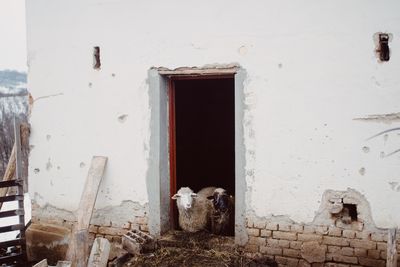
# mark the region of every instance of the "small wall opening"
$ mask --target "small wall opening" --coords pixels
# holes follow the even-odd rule
[[[93,68],[99,70],[101,66],[100,55],[100,48],[99,46],[95,46],[93,50]]]

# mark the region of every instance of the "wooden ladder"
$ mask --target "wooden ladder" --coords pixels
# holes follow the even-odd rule
[[[25,228],[24,196],[24,181],[22,178],[21,141],[20,130],[20,124],[16,122],[14,117],[15,154],[10,157],[15,157],[15,175],[16,179],[10,180],[4,180],[0,182],[0,189],[4,188],[7,193],[12,186],[17,188],[15,195],[8,195],[6,193],[0,197],[1,206],[4,202],[17,201],[18,203],[18,208],[14,210],[0,211],[0,218],[19,216],[19,222],[18,224],[3,226],[0,227],[0,233],[2,233],[19,230],[19,235],[14,239],[0,242],[0,249],[3,251],[7,251],[12,247],[18,247],[18,250],[2,254],[0,257],[0,264],[8,264],[12,266],[26,266],[26,251]],[[14,161],[10,158],[10,162]]]

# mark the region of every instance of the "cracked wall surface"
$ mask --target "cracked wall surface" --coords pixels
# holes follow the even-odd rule
[[[372,219],[378,228],[400,226],[398,207],[400,196],[400,153],[385,156],[400,148],[400,134],[392,131],[372,139],[368,138],[389,129],[379,115],[366,120],[353,120],[371,114],[385,114],[384,121],[390,120],[390,128],[399,127],[398,114],[400,54],[395,45],[400,29],[398,18],[399,1],[387,0],[384,5],[360,0],[331,3],[311,0],[307,4],[275,0],[233,3],[226,0],[217,3],[206,1],[193,5],[179,1],[157,2],[157,10],[151,2],[138,3],[126,0],[116,2],[95,0],[81,1],[59,1],[41,0],[27,3],[28,62],[29,66],[28,86],[33,98],[31,117],[32,132],[30,138],[29,191],[38,207],[55,207],[55,215],[67,218],[77,208],[92,155],[106,155],[109,159],[96,203],[96,210],[136,203],[145,211],[149,201],[146,181],[149,165],[154,160],[149,153],[151,131],[150,122],[151,111],[159,108],[149,102],[148,70],[153,66],[163,66],[171,70],[186,66],[200,67],[211,64],[222,65],[234,62],[245,70],[243,123],[244,171],[247,213],[262,217],[275,216],[288,218],[298,223],[308,223],[313,220],[325,190],[344,191],[350,187],[368,199]],[[375,56],[374,33],[382,31],[393,33],[391,61],[378,63]],[[92,50],[95,45],[101,47],[101,70],[92,70]],[[181,27],[165,29],[164,22]],[[104,21],[104,13],[111,19]],[[38,211],[38,217],[47,215]]]

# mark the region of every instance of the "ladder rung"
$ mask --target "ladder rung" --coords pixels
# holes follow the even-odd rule
[[[25,226],[24,224],[17,224],[13,225],[5,226],[0,227],[0,233],[8,232],[13,231],[22,230],[26,227]]]
[[[12,195],[8,196],[0,197],[0,202],[8,202],[12,201],[23,200],[24,198],[24,196],[22,195]]]
[[[25,215],[24,214],[24,210],[22,209],[14,209],[16,210],[12,210],[0,212],[0,218],[15,216]]]
[[[25,239],[22,238],[11,240],[0,242],[0,248],[7,248],[12,246],[16,246],[20,245],[25,244]]]
[[[0,184],[0,188],[9,187],[18,186],[22,186],[23,184],[23,180],[19,179],[15,179],[13,180],[5,181],[1,181]]]
[[[8,263],[16,261],[23,261],[24,259],[24,255],[21,253],[19,253],[17,254],[5,256],[0,257],[0,263]]]

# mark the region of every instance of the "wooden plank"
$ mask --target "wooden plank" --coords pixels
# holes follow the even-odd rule
[[[17,239],[11,240],[0,242],[0,248],[7,248],[13,246],[17,246],[22,244],[25,243],[25,239],[22,239],[21,238]]]
[[[23,261],[23,254],[19,253],[17,254],[5,256],[0,257],[0,264],[9,263],[11,263],[17,261]]]
[[[14,178],[15,172],[15,163],[16,159],[15,155],[16,151],[16,147],[15,143],[14,143],[10,157],[7,165],[6,170],[3,177],[2,182],[5,182],[10,180]],[[6,196],[8,191],[8,188],[6,187],[1,187],[0,185],[0,197]],[[3,203],[0,203],[0,210],[1,208]]]
[[[77,226],[77,230],[88,229],[96,200],[98,191],[104,172],[107,161],[107,157],[97,156],[92,158],[91,166],[89,170],[84,188],[77,213],[78,222]]]
[[[8,232],[13,231],[22,230],[26,227],[25,226],[24,224],[17,224],[13,225],[5,226],[0,227],[0,233]]]
[[[56,266],[54,267],[71,267],[71,264],[73,264],[69,261],[58,261]]]
[[[48,267],[48,264],[47,259],[43,259],[43,260],[39,262],[32,266],[35,267]]]
[[[0,218],[16,216],[19,216],[24,215],[24,210],[22,209],[14,209],[16,210],[12,210],[0,212]]]
[[[94,241],[92,249],[90,255],[87,267],[106,267],[107,265],[109,255],[110,251],[110,244],[108,240],[107,239],[98,237]]]
[[[389,267],[397,267],[397,258],[396,239],[396,234],[397,230],[396,228],[388,229],[387,253],[387,261],[386,266]]]
[[[77,242],[75,242],[75,252],[76,266],[79,267],[86,267],[88,257],[89,253],[88,254],[89,247],[89,243],[88,239],[89,233],[87,229],[83,229],[85,230],[80,230],[75,234],[75,238],[73,239]]]
[[[23,181],[21,180],[10,180],[6,181],[1,181],[0,184],[0,188],[4,188],[8,187],[19,186],[23,184]]]
[[[94,156],[92,160],[83,191],[77,213],[77,224],[74,228],[72,235],[71,241],[68,248],[67,255],[67,260],[71,261],[73,267],[77,266],[78,267],[85,266],[88,258],[88,241],[84,234],[87,233],[92,215],[99,187],[103,176],[107,161],[107,157],[98,156]]]
[[[0,197],[0,201],[1,203],[13,201],[22,200],[24,199],[24,196],[22,195],[13,195],[9,196],[6,196]]]

